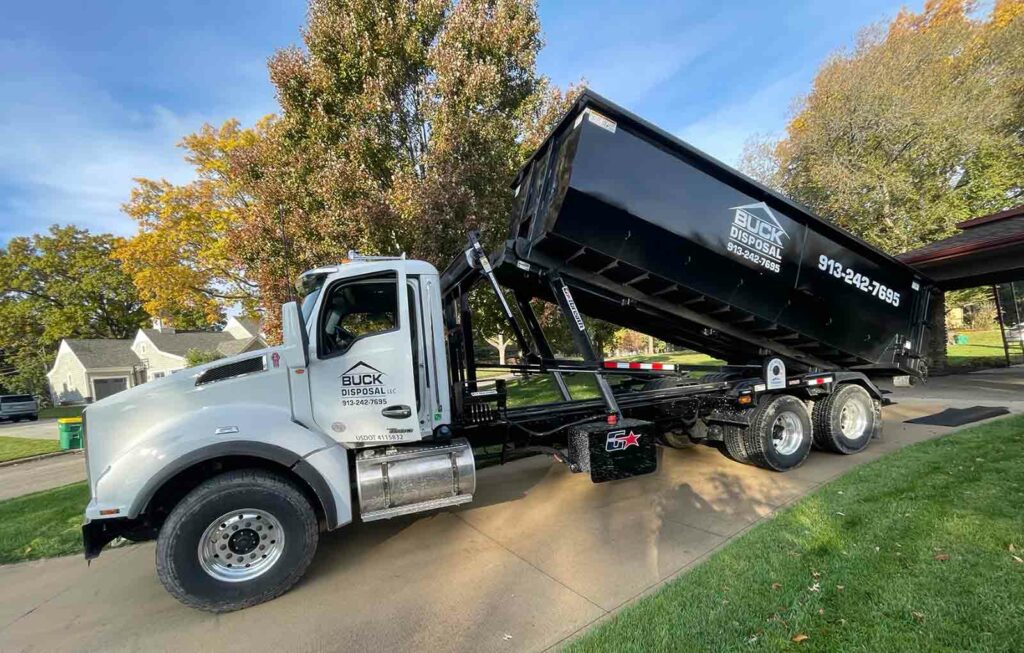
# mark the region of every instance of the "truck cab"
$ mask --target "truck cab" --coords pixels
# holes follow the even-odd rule
[[[298,282],[302,303],[290,302],[282,307],[283,342],[280,346],[223,359],[129,389],[87,407],[84,418],[90,500],[83,529],[86,557],[95,557],[114,537],[158,540],[158,570],[167,588],[186,604],[218,612],[264,601],[268,592],[281,593],[310,560],[320,531],[345,525],[353,519],[353,484],[364,521],[467,502],[475,488],[475,467],[469,443],[451,437],[451,412],[438,271],[428,263],[402,258],[354,257],[342,264],[307,271]]]
[[[303,274],[298,284],[302,292],[301,317],[307,340],[308,373],[292,376],[295,418],[351,448],[384,443],[405,443],[428,439],[451,423],[450,407],[438,271],[428,263],[401,258],[364,258],[338,266],[318,269]]]

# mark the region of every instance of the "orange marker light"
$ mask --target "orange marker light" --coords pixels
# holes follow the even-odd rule
[[[752,395],[741,395],[738,399],[738,403],[742,405],[747,405],[752,403]]]
[[[99,514],[102,515],[114,515],[119,514],[120,510],[121,509],[114,508],[116,509],[106,509],[100,510]]]

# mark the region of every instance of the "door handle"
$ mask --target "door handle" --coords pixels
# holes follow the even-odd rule
[[[381,412],[382,415],[389,418],[400,419],[411,417],[412,411],[409,406],[401,405],[385,407]]]

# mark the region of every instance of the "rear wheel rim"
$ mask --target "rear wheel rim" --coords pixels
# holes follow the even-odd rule
[[[795,414],[787,411],[778,415],[772,425],[772,445],[777,453],[784,456],[789,456],[798,451],[804,438],[804,431],[802,422]]]
[[[205,530],[198,544],[198,556],[201,567],[209,575],[218,580],[226,582],[243,582],[252,580],[269,571],[281,557],[285,542],[285,534],[280,522],[273,514],[257,509],[242,509],[227,513],[212,522]]]
[[[856,401],[848,401],[842,408],[840,412],[839,421],[840,430],[843,436],[854,441],[862,437],[867,428],[868,420],[867,412],[862,404]]]

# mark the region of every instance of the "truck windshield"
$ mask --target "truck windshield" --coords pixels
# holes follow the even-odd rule
[[[315,304],[327,277],[327,273],[320,273],[301,276],[296,284],[299,297],[301,301],[301,313],[304,322],[308,324]]]

